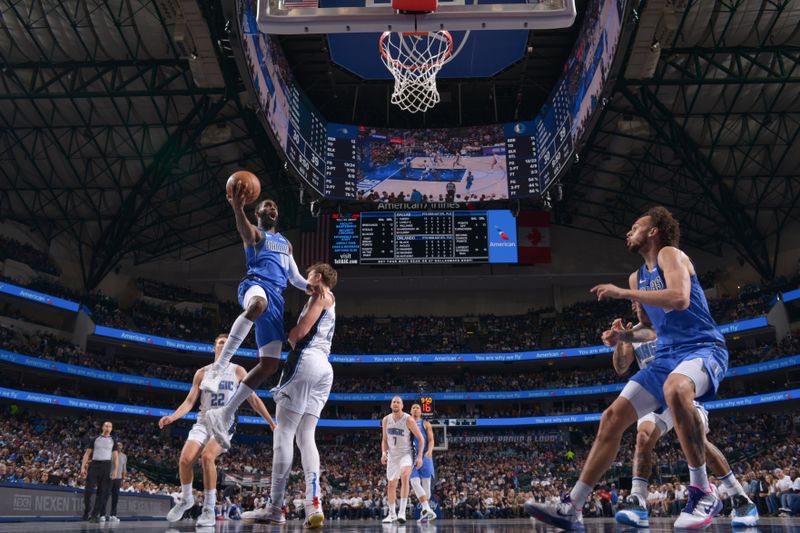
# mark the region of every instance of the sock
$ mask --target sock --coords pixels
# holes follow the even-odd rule
[[[732,495],[741,495],[749,500],[742,486],[730,470],[725,476],[719,478],[728,491]]]
[[[319,473],[315,471],[305,471],[305,477],[306,495],[305,497],[306,505],[313,507],[314,503],[318,503],[320,511],[322,507],[322,499],[318,481],[319,477]]]
[[[421,481],[424,490],[429,500],[431,499],[433,495],[431,489],[431,478],[429,477],[427,478],[422,478]]]
[[[641,503],[646,504],[647,499],[648,487],[648,480],[640,477],[632,477],[632,487],[631,494],[639,497]]]
[[[706,469],[706,465],[705,463],[697,467],[693,467],[689,466],[690,480],[690,485],[699,488],[705,492],[709,492],[710,488]]]
[[[216,503],[216,489],[209,490],[204,490],[204,500],[203,509],[209,509],[214,510]]]
[[[214,364],[214,369],[219,370],[227,367],[234,354],[248,334],[254,323],[248,319],[243,314],[237,317],[232,326],[228,337],[223,347],[220,357]]]
[[[224,407],[220,408],[223,412],[223,416],[226,418],[232,418],[239,407],[254,391],[242,381],[228,402]]]
[[[430,504],[429,506],[429,501],[425,500],[427,501],[421,503],[422,508],[427,511],[431,511]]]
[[[185,500],[192,497],[192,483],[187,483],[189,484],[183,484],[181,485],[182,491],[181,497]]]
[[[398,514],[400,516],[405,516],[406,514],[407,502],[407,498],[400,498],[400,504]]]
[[[388,502],[389,512],[388,516],[396,516],[396,512],[395,507],[396,502]]]
[[[587,497],[592,491],[592,487],[580,480],[578,480],[570,493],[570,497],[572,504],[576,510],[581,511]]]

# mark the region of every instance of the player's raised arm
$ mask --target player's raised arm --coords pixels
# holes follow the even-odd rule
[[[246,399],[256,413],[260,415],[267,423],[274,432],[276,424],[271,416],[262,400],[258,397],[256,392],[254,392]],[[246,375],[246,371],[242,366],[238,366],[236,371],[238,380],[242,381]]]
[[[288,341],[293,348],[299,340],[303,338],[309,333],[324,311],[332,303],[330,295],[326,293],[315,292],[310,299],[308,308],[305,313],[294,328],[290,331]]]
[[[204,375],[204,369],[202,368],[196,372],[192,382],[192,386],[183,403],[170,415],[162,417],[159,421],[159,428],[163,429],[163,428],[186,415],[193,407],[198,397],[200,384]]]
[[[246,203],[247,189],[243,186],[241,182],[236,182],[233,187],[233,195],[227,198],[232,207],[235,216],[236,226],[245,246],[250,246],[254,245],[260,241],[262,237],[260,232],[257,227],[250,222],[246,215],[244,210]]]

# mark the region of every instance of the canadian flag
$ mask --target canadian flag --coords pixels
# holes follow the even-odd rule
[[[548,212],[539,212],[521,211],[517,218],[518,254],[518,263],[523,264],[539,264],[551,262],[550,230],[550,218]]]

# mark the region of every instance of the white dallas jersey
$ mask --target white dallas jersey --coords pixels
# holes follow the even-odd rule
[[[320,351],[327,356],[330,355],[331,350],[332,338],[334,334],[336,315],[335,302],[331,307],[323,311],[316,323],[308,335],[312,335],[304,345],[302,349],[308,348]],[[311,300],[309,299],[306,303],[298,319],[298,324],[307,311]]]
[[[644,343],[632,343],[635,357],[640,369],[643,369],[653,361],[656,355],[656,340],[652,340]]]
[[[198,419],[198,422],[204,422],[204,415],[207,411],[223,407],[228,401],[233,394],[237,387],[236,370],[239,365],[229,364],[223,372],[219,383],[217,392],[212,392],[202,391],[201,395]],[[207,365],[204,369],[208,373],[213,365]]]
[[[411,416],[407,413],[403,413],[403,415],[399,420],[395,421],[392,414],[388,415],[386,427],[388,443],[388,455],[392,458],[397,458],[412,453],[412,434],[406,423]]]

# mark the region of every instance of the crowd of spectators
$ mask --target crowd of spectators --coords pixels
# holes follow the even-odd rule
[[[554,501],[577,478],[597,427],[590,425],[542,430],[451,430],[448,451],[435,451],[436,472],[433,503],[441,516],[478,519],[523,516],[522,505],[529,498]],[[764,515],[798,512],[798,500],[787,496],[800,488],[800,439],[794,414],[764,414],[711,416],[711,438],[727,456],[744,487]],[[4,406],[0,415],[0,481],[64,485],[82,487],[79,469],[85,438],[97,430],[102,420],[88,414],[61,418],[22,411],[15,406]],[[385,515],[385,466],[380,464],[380,431],[359,431],[348,433],[317,432],[323,471],[321,482],[324,512],[331,519],[377,518]],[[154,420],[133,418],[115,421],[115,437],[126,446],[129,473],[122,490],[170,495],[177,491],[177,461],[188,425],[181,420],[169,431],[159,431]],[[675,475],[685,476],[685,464],[673,432],[661,440],[656,450],[655,472],[672,472],[653,479],[648,503],[654,515],[675,514],[685,496],[685,487]],[[256,442],[238,443],[218,460],[223,486],[226,473],[250,476],[268,487],[271,464],[268,436]],[[583,507],[588,516],[609,516],[622,502],[625,494],[615,481],[621,476],[629,476],[634,432],[626,432],[619,455],[606,481],[601,482]],[[262,489],[229,487],[220,493],[220,507],[247,510],[265,505],[268,493]],[[303,476],[300,458],[296,457],[286,494],[290,517],[302,514]],[[720,493],[730,510],[730,496],[724,490]]]
[[[167,301],[178,302],[209,303],[213,303],[217,301],[214,295],[210,293],[203,293],[184,287],[147,278],[137,278],[137,286],[143,295]]]
[[[28,244],[20,242],[11,238],[0,236],[0,262],[9,259],[27,264],[36,271],[55,276],[60,276],[60,270],[57,264],[52,260],[47,252],[39,250]]]

